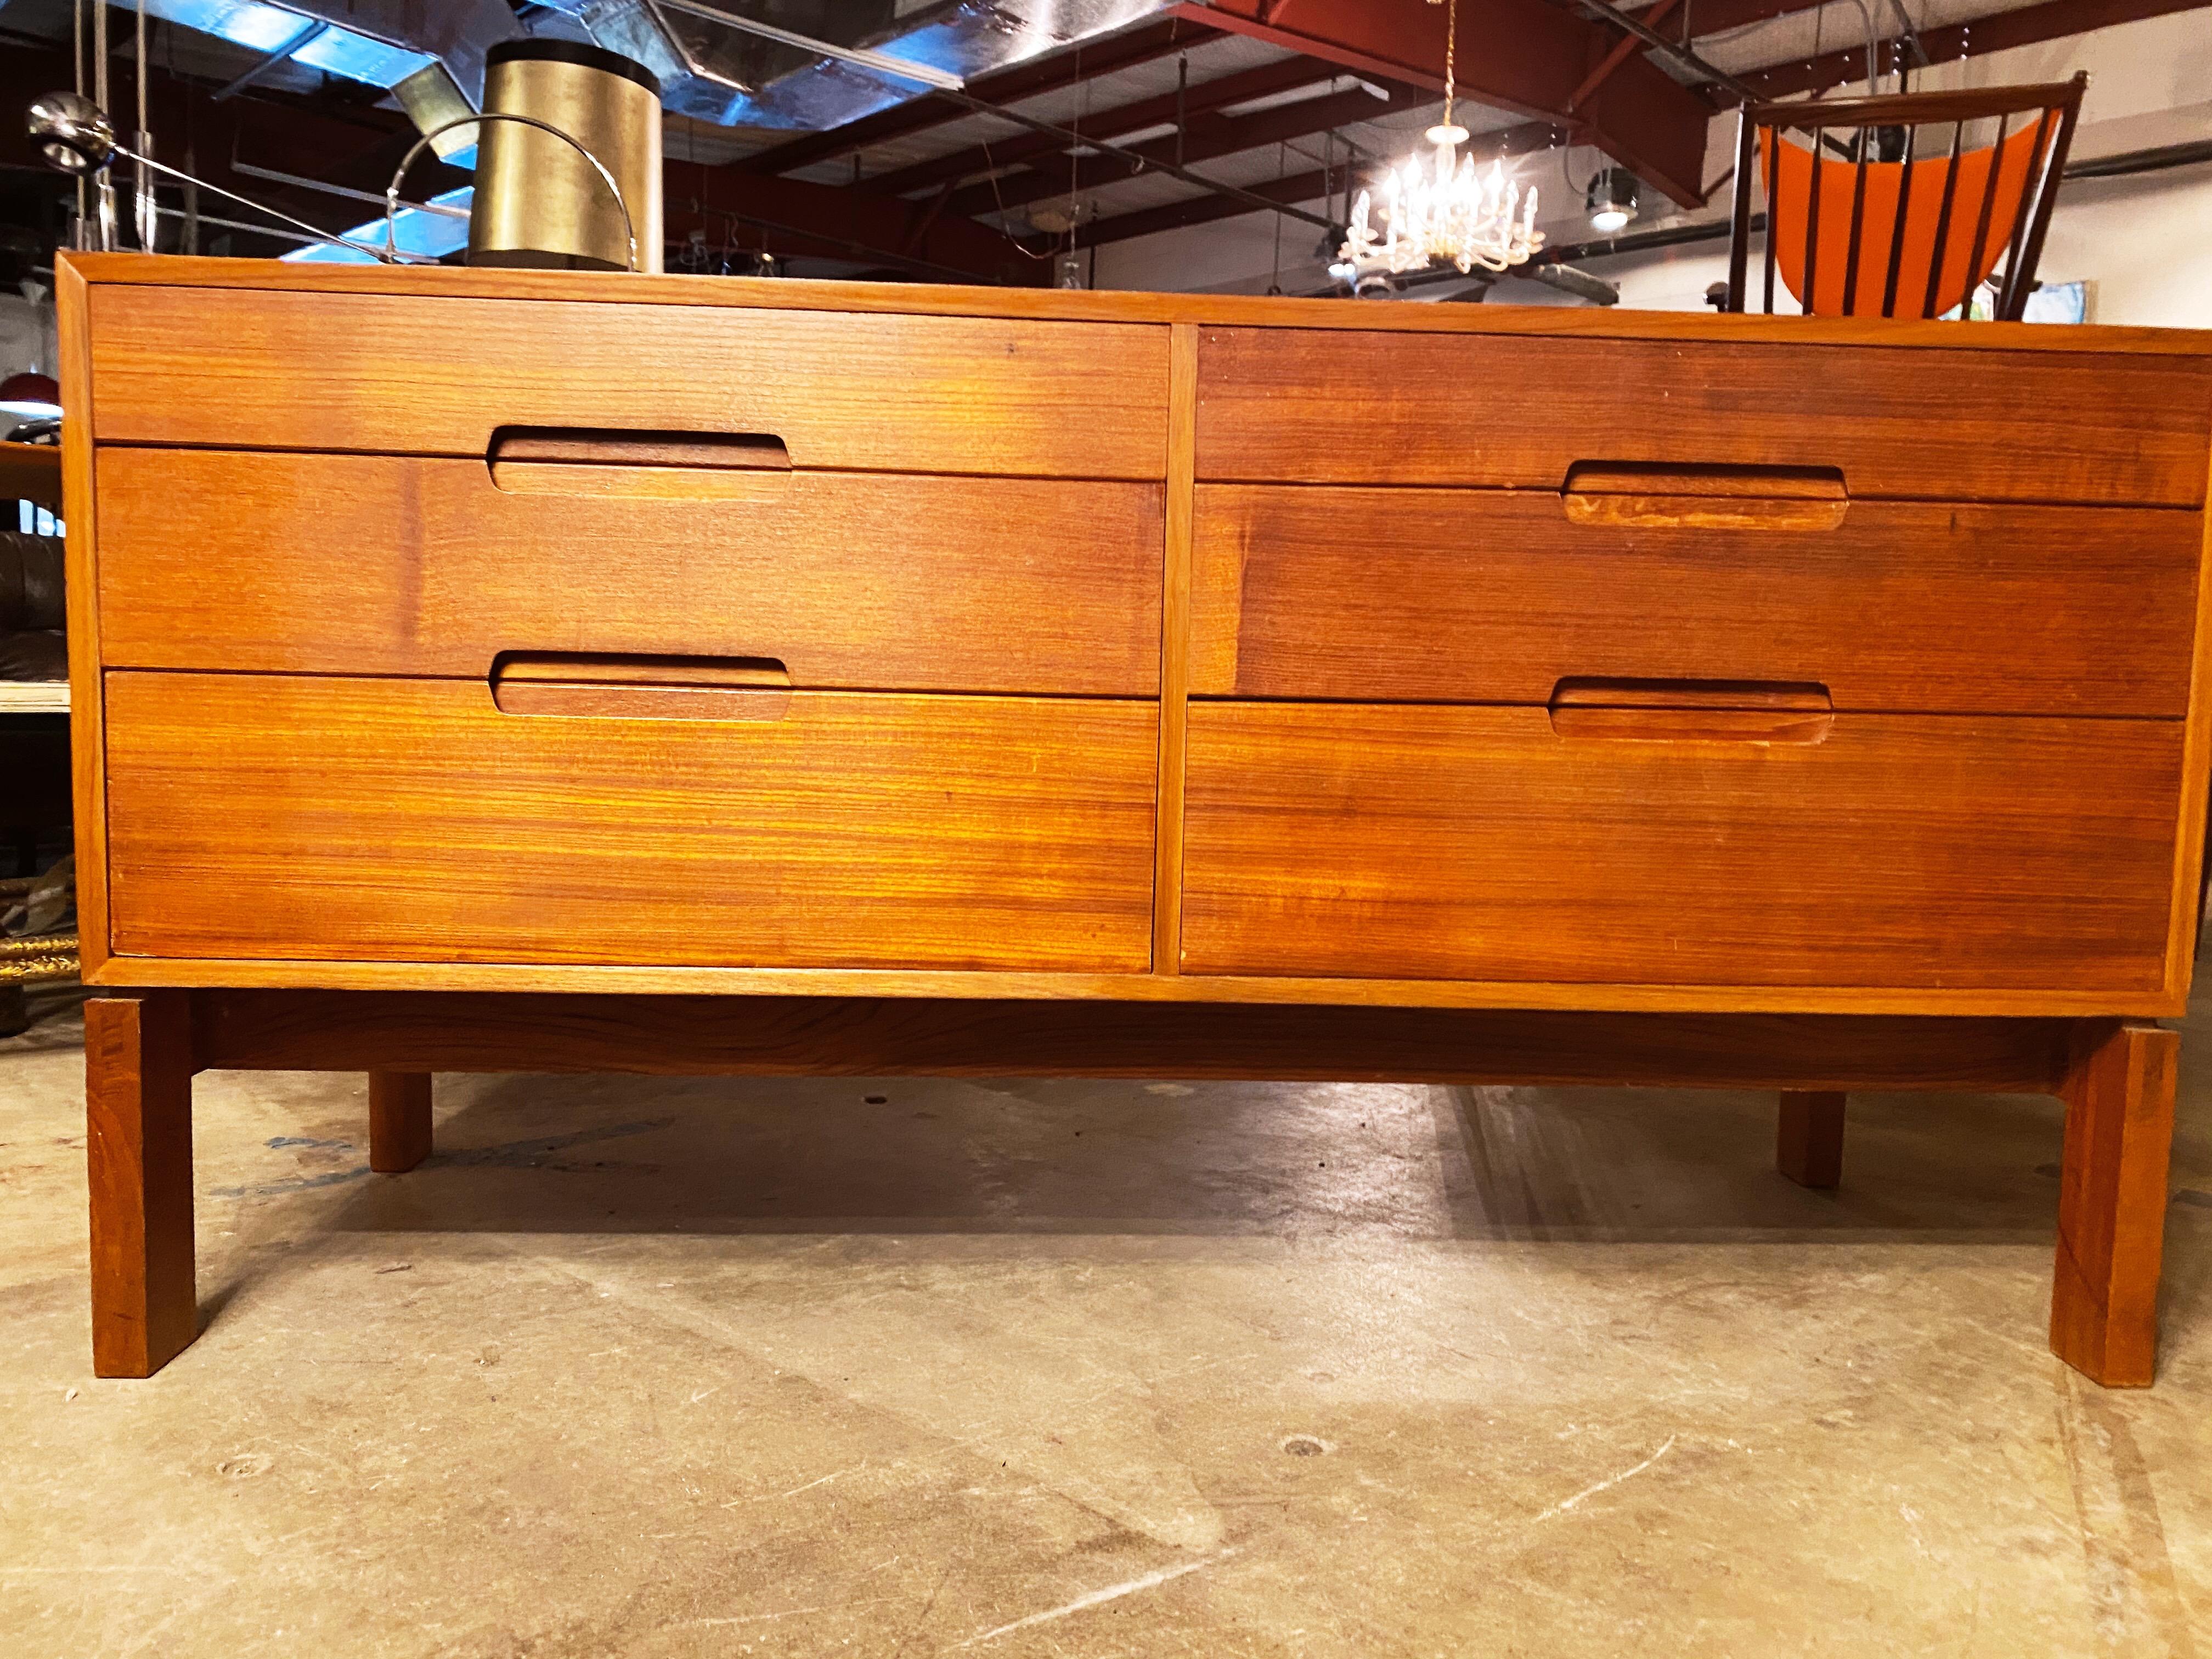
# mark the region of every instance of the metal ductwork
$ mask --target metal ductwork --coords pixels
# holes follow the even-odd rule
[[[667,110],[719,125],[797,131],[827,131],[906,100],[922,91],[921,85],[745,31],[667,0],[548,0],[580,23],[600,44],[643,63],[661,78]],[[841,47],[864,49],[966,80],[1108,33],[1167,9],[1168,0],[719,0],[712,8]]]
[[[544,0],[597,43],[642,64],[660,79],[665,109],[720,125],[807,131],[830,130],[922,94],[930,79],[949,86],[1108,33],[1167,9],[1169,0]],[[346,30],[371,31],[396,57],[381,75],[354,76],[389,86],[434,60],[442,61],[472,102],[481,101],[483,52],[520,32],[502,0],[287,0],[290,13],[257,0],[149,0],[164,15],[210,32],[215,14],[277,11],[295,23],[344,16]],[[442,254],[459,243],[454,222],[420,212],[403,212],[395,234],[407,251]],[[915,65],[923,76],[915,80],[814,50],[804,42]],[[349,257],[326,247],[306,247],[285,258],[312,261]],[[385,228],[380,218],[348,233],[360,240],[381,241]],[[465,207],[469,193],[460,190],[435,199],[440,208]],[[770,34],[742,27],[744,21],[766,27]],[[777,31],[800,40],[769,38]]]
[[[643,64],[661,80],[666,110],[718,125],[787,131],[827,131],[913,98],[922,84],[757,33],[710,15],[718,12],[837,47],[870,52],[963,81],[1102,35],[1166,9],[1172,0],[719,0],[708,6],[682,0],[545,0],[599,44]],[[434,60],[441,63],[472,105],[481,100],[485,52],[524,33],[505,0],[147,0],[153,15],[283,60],[389,88]]]
[[[471,101],[481,100],[486,52],[498,42],[523,33],[505,0],[146,0],[149,14],[265,54],[371,85],[390,87],[434,60],[441,62]]]
[[[405,44],[441,61],[472,103],[480,103],[483,84],[485,53],[496,44],[524,34],[506,0],[284,0],[288,7],[339,28],[377,39]]]
[[[644,64],[660,78],[665,110],[719,125],[827,128],[914,92],[876,75],[644,0],[550,0],[578,19],[599,43]],[[758,21],[842,46],[877,44],[896,36],[898,0],[746,0],[730,8]],[[798,82],[796,100],[777,95],[786,82]]]

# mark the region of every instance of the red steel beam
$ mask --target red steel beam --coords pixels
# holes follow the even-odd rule
[[[1095,222],[1079,231],[1079,249],[1121,241],[1154,234],[1212,222],[1255,211],[1247,204],[1219,197],[1200,196]],[[1285,205],[1297,205],[1319,199],[1326,189],[1340,187],[1344,172],[1340,168],[1329,173],[1325,182],[1322,169],[1243,186],[1254,193]]]
[[[1604,58],[1584,79],[1569,100],[1569,111],[1580,107],[1594,96],[1632,52],[1646,48],[1636,35],[1623,33]],[[1658,0],[1637,19],[1647,27],[1653,27],[1673,10],[1677,0]]]
[[[1006,286],[1017,284],[988,282],[967,272],[925,260],[918,252],[887,250],[768,216],[747,217],[734,210],[677,214],[668,219],[666,257],[670,270],[682,270],[690,232],[703,229],[710,258],[725,252],[771,254],[777,261],[809,260],[836,261],[861,268],[853,275],[860,279],[882,276],[905,281]],[[1048,275],[1024,276],[1022,286],[1044,282]],[[1041,258],[1030,262],[1048,275],[1050,261]]]
[[[1419,0],[1377,0],[1372,4],[1290,0],[1182,0],[1171,15],[1303,53],[1361,74],[1395,80],[1442,94],[1445,25],[1443,10]],[[1491,94],[1476,90],[1481,75],[1471,73],[1459,83],[1468,95],[1492,102]],[[1518,59],[1528,54],[1509,46],[1509,54]],[[1474,71],[1476,52],[1464,67]]]
[[[695,228],[706,229],[710,242],[720,246],[721,228],[731,218],[771,233],[769,241],[777,252],[863,261],[906,270],[929,280],[1030,286],[1047,281],[1048,265],[1024,256],[1017,244],[995,229],[945,211],[942,204],[880,196],[872,191],[741,173],[737,167],[696,168],[671,161],[665,169],[666,225],[670,242],[679,242]]]
[[[1459,89],[1470,100],[1534,117],[1574,122],[1579,142],[1591,143],[1681,204],[1701,203],[1709,104],[1639,56],[1629,56],[1582,106],[1570,108],[1577,88],[1613,44],[1613,32],[1543,0],[1459,0]],[[1440,91],[1443,79],[1446,9],[1415,0],[1182,0],[1174,13],[1365,73]]]
[[[974,80],[966,88],[971,96],[993,103],[1012,104],[1158,58],[1218,39],[1221,31],[1200,21],[1170,16],[1118,35],[1044,56]],[[963,106],[925,95],[830,131],[790,140],[733,164],[747,173],[780,174],[912,136],[969,116]]]
[[[1205,116],[1222,107],[1326,81],[1337,72],[1332,67],[1296,57],[1191,85],[1179,106],[1176,94],[1167,94],[1083,116],[1079,127],[1085,135],[1109,139],[1176,119],[1179,108],[1186,120]],[[867,187],[889,194],[905,194],[917,189],[962,180],[988,170],[1033,161],[1038,157],[1066,154],[1063,141],[1042,134],[1009,131],[1004,141],[972,148],[867,178]]]
[[[1694,0],[1687,18],[1695,33],[1691,43],[1743,27],[1813,9],[1825,0]],[[1673,38],[1680,39],[1680,17],[1674,11],[1675,0],[1662,0],[1662,3],[1621,7],[1649,27],[1656,27],[1670,15],[1677,17],[1675,27],[1660,30]],[[1896,14],[1889,0],[1869,0],[1874,7],[1878,27],[1896,21]],[[1844,28],[1855,28],[1863,41],[1865,30],[1854,12]]]
[[[1079,232],[1079,246],[1098,246],[1242,216],[1252,210],[1246,204],[1218,197],[1198,197],[1097,221]],[[1536,121],[1473,137],[1466,151],[1480,161],[1545,150],[1565,138],[1565,128]],[[1341,167],[1326,173],[1317,169],[1245,187],[1253,192],[1288,206],[1317,201],[1329,187],[1341,188],[1344,173]]]
[[[1382,101],[1358,88],[1234,118],[1214,112],[1190,123],[1182,137],[1182,153],[1185,162],[1199,162],[1305,137],[1388,112],[1419,107],[1434,101],[1427,92],[1401,88]],[[1118,156],[1106,155],[1075,165],[1072,169],[1029,170],[1005,179],[965,187],[956,193],[948,210],[968,216],[1011,208],[1074,191],[1080,194],[1135,177],[1129,161]],[[1147,161],[1174,161],[1178,147],[1175,134],[1129,148]],[[1248,204],[1235,210],[1252,211]]]
[[[2212,0],[2046,0],[2045,3],[1976,19],[1971,22],[1918,31],[1919,40],[1935,63],[2037,44],[2100,28],[2203,8]],[[1808,62],[1796,59],[1766,70],[1742,72],[1738,76],[1769,100],[1847,84],[1864,77],[1865,46],[1863,40]],[[1886,71],[1892,62],[1897,40],[1885,37],[1876,56]]]
[[[1749,24],[1810,9],[1822,0],[1693,0],[1688,20],[1698,38],[1705,38]],[[1624,7],[1648,26],[1656,27],[1659,19],[1672,11],[1672,0],[1666,4],[1643,8]],[[1891,0],[1878,0],[1877,20]],[[1679,27],[1661,31],[1679,40]],[[1853,26],[1859,22],[1855,12],[1850,14]],[[1894,21],[1894,10],[1888,14]]]

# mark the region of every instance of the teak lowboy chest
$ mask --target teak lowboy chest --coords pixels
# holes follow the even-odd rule
[[[147,1375],[195,1334],[189,1079],[210,1066],[369,1071],[374,1167],[404,1170],[428,1153],[434,1069],[988,1073],[1704,1085],[1780,1090],[1784,1173],[1833,1185],[1849,1089],[2048,1091],[2067,1103],[2051,1345],[2106,1384],[2150,1382],[2177,1038],[2191,975],[2208,764],[2205,491],[2212,431],[2212,334],[429,270],[98,256],[61,270],[80,903],[87,980],[95,1367]]]

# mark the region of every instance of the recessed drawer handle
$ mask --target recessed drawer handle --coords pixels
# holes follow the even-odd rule
[[[502,713],[522,715],[650,720],[781,720],[788,712],[792,693],[789,672],[780,660],[763,658],[712,658],[593,653],[506,653],[495,659],[489,679],[495,704]]]
[[[1566,678],[1558,682],[1549,705],[1553,729],[1560,737],[1656,741],[1726,741],[1808,746],[1825,740],[1833,726],[1832,702],[1826,687],[1814,683]]]
[[[780,496],[793,466],[784,440],[774,434],[512,426],[495,429],[487,449],[487,464],[494,486],[507,493],[636,496],[678,499],[773,499]]]
[[[1850,502],[1840,468],[1771,466],[1746,464],[1669,464],[1584,460],[1570,466],[1560,491],[1565,514],[1572,523],[1643,527],[1684,527],[1790,531],[1832,531],[1843,525]]]

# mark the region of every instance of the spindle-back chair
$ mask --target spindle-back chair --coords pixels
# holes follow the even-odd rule
[[[1773,313],[1778,280],[1810,314],[1941,317],[1970,305],[1971,297],[2005,260],[1993,316],[2017,320],[2030,293],[2088,76],[2081,72],[2066,82],[2008,88],[1881,95],[1843,100],[1746,105],[1741,112],[1727,309],[1749,309],[1754,173],[1762,176],[1765,203],[1761,309]],[[1947,150],[1916,155],[1922,128],[1952,126]],[[1995,119],[1995,141],[1968,149],[1968,124]],[[1784,138],[1791,131],[1809,135],[1804,145]]]

